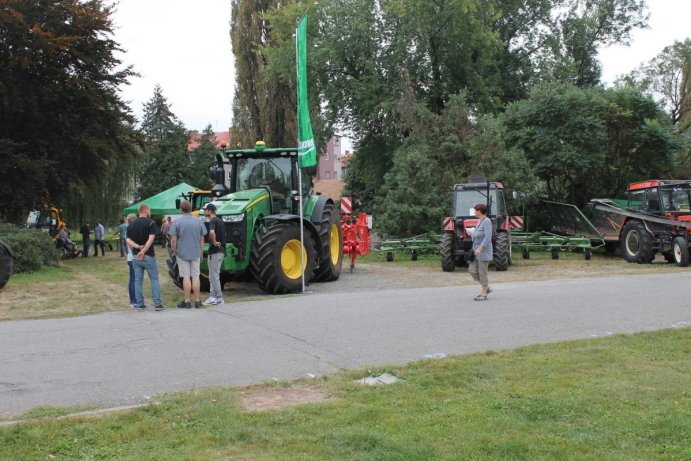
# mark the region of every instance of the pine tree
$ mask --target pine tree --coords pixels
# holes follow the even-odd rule
[[[192,172],[190,176],[190,183],[202,189],[208,189],[214,185],[209,176],[208,170],[214,161],[217,152],[215,134],[212,129],[211,125],[208,125],[201,134],[199,141],[199,145],[191,152],[192,160]]]
[[[152,98],[144,104],[144,114],[141,127],[145,137],[145,159],[144,166],[139,173],[137,195],[137,199],[144,199],[183,182],[189,181],[190,177],[193,173],[191,159],[188,149],[189,133],[171,110],[167,100],[163,94],[161,87],[156,85]]]

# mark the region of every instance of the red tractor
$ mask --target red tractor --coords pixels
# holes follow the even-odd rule
[[[447,272],[454,271],[455,267],[465,265],[471,252],[472,246],[472,239],[468,230],[475,227],[478,221],[473,212],[475,205],[482,203],[486,204],[489,210],[487,215],[492,221],[494,231],[492,240],[494,252],[494,263],[497,271],[506,271],[511,263],[511,240],[509,220],[506,210],[503,184],[498,182],[489,182],[482,178],[473,178],[473,182],[454,185],[453,190],[452,216],[444,219],[444,230],[440,246],[441,264],[442,270]]]
[[[630,184],[627,189],[628,200],[625,210],[612,201],[604,199],[591,200],[596,209],[603,211],[610,226],[599,227],[606,242],[613,244],[618,242],[621,246],[624,257],[628,262],[651,263],[657,252],[661,253],[668,262],[673,262],[682,267],[689,266],[689,236],[691,225],[691,180],[649,180]],[[610,215],[618,215],[620,219],[612,219]]]

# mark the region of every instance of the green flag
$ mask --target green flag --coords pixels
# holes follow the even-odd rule
[[[296,31],[297,91],[298,142],[299,160],[299,164],[301,168],[314,166],[317,162],[316,149],[311,124],[308,104],[307,85],[307,15],[305,15],[300,22]]]

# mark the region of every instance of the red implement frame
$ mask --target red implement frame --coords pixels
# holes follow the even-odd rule
[[[351,214],[344,214],[342,224],[343,256],[350,255],[350,273],[354,270],[357,255],[363,256],[371,252],[371,242],[368,225],[367,216],[365,213],[359,213],[356,220]]]

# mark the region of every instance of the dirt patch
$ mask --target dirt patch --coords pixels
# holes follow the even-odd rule
[[[295,385],[295,386],[276,388],[260,388],[243,390],[239,393],[242,408],[247,411],[263,411],[291,407],[304,404],[327,401],[333,397],[322,390],[307,386]]]

